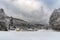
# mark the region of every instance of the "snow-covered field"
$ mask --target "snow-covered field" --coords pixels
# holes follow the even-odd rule
[[[34,32],[21,31],[11,31],[5,32],[1,31],[0,34],[0,40],[60,40],[60,32],[58,32],[50,30],[42,30]]]

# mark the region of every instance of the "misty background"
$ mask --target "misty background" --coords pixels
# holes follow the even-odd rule
[[[60,0],[0,0],[0,8],[3,8],[6,14],[6,15],[11,16],[17,18],[22,19],[31,23],[37,23],[44,24],[48,24],[51,13],[52,15],[53,10],[60,7],[59,4],[60,6]]]

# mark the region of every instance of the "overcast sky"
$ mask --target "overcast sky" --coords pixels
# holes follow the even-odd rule
[[[55,8],[59,8],[60,6],[59,7],[60,3],[60,0],[0,0],[0,8],[3,8],[5,11],[6,15],[11,16],[25,20],[29,22],[36,23],[48,23],[50,15],[51,15],[53,9],[54,11]],[[43,9],[43,13],[42,11]]]

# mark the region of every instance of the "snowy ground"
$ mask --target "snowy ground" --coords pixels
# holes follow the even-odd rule
[[[39,30],[41,31],[31,32],[24,31],[26,32],[22,31],[24,32],[21,31],[19,32],[13,31],[5,32],[1,31],[0,34],[0,40],[60,40],[60,32],[58,32],[50,30]]]

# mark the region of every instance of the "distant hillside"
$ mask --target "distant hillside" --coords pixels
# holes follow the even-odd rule
[[[55,9],[52,14],[50,18],[49,25],[50,23],[51,28],[56,30],[60,30],[60,7],[59,9]]]
[[[14,30],[18,28],[20,29],[18,30],[31,30],[29,31],[34,30],[32,31],[36,30],[35,31],[39,29],[46,29],[47,27],[45,25],[41,24],[33,24],[28,22],[21,19],[16,18],[7,16],[4,11],[4,9],[0,9],[0,27],[1,25],[0,29],[3,30]]]

